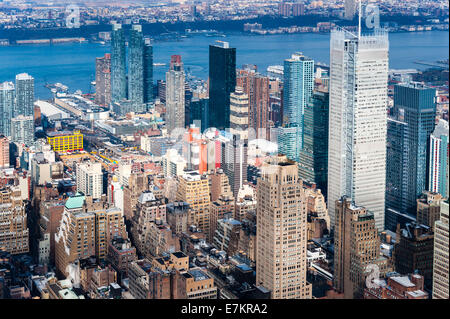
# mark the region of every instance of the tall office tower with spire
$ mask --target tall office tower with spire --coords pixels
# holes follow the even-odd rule
[[[245,67],[242,69],[237,71],[237,77],[236,81],[238,86],[242,87],[244,92],[248,95],[249,103],[248,111],[249,115],[249,119],[248,123],[250,128],[254,130],[258,138],[260,137],[265,139],[269,138],[268,134],[270,126],[269,105],[269,78],[260,74],[255,69],[257,68]]]
[[[25,116],[32,116],[34,119],[34,78],[25,72],[20,74],[16,75],[16,83],[15,87],[16,91],[16,108],[14,116],[22,115]]]
[[[144,103],[149,103],[153,101],[153,47],[149,38],[145,38],[144,41],[144,54],[143,52],[144,58],[144,76],[143,74],[144,80]]]
[[[290,159],[298,162],[303,142],[303,115],[306,104],[311,98],[314,86],[314,61],[300,53],[296,53],[284,61],[284,78],[283,101],[283,126],[279,131],[279,152],[285,155]]]
[[[230,94],[235,90],[236,82],[236,48],[229,48],[229,42],[217,41],[217,44],[209,46],[209,94],[208,117],[208,127],[215,127],[222,130],[230,127]]]
[[[126,92],[127,90],[126,67],[126,57],[125,36],[124,31],[121,24],[114,24],[112,28],[111,43],[111,88],[112,102],[119,102],[122,100],[127,98]]]
[[[382,30],[378,30],[371,34],[357,36],[345,30],[338,29],[331,32],[330,47],[330,83],[328,163],[328,204],[332,228],[335,222],[335,202],[345,195],[351,197],[357,205],[363,206],[375,215],[376,227],[380,230],[384,229],[386,162],[387,91],[388,71],[388,53],[389,47],[388,34]]]
[[[433,256],[434,260],[433,267],[433,286],[432,299],[449,299],[449,244],[449,204],[448,199],[441,202],[440,219],[435,222],[434,233],[435,231],[434,240],[434,251]]]
[[[256,284],[263,286],[271,291],[271,298],[276,299],[309,299],[312,295],[311,285],[306,281],[307,265],[306,247],[307,243],[307,224],[306,197],[302,182],[298,177],[298,170],[297,163],[288,160],[286,156],[275,156],[267,160],[261,167],[261,175],[257,183],[257,227]]]
[[[447,120],[440,119],[433,132],[430,137],[429,156],[428,190],[434,192],[441,194],[444,198],[448,198],[449,192],[448,188],[449,178],[449,125]]]
[[[170,64],[170,68],[168,72],[166,72],[166,116],[167,114],[166,123],[169,134],[175,128],[185,128],[185,74],[180,55],[172,55]]]
[[[430,136],[434,129],[435,125],[436,108],[435,101],[436,90],[419,83],[412,83],[394,85],[394,105],[392,117],[388,119],[388,132],[387,137],[388,155],[387,159],[386,208],[386,225],[390,229],[395,228],[400,214],[407,214],[414,217],[416,213],[416,200],[428,187],[427,182],[427,154]]]
[[[107,53],[102,57],[96,58],[96,86],[95,101],[97,104],[109,107],[111,102],[111,54]]]
[[[128,100],[130,100],[133,106],[133,110],[137,113],[145,112],[146,109],[144,103],[144,42],[141,25],[133,25],[130,32],[128,59]]]
[[[4,82],[0,84],[0,114],[1,118],[0,119],[0,134],[7,136],[11,136],[11,120],[14,116],[15,102],[15,88],[13,82]]]

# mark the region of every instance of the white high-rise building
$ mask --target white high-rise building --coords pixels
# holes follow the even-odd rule
[[[380,230],[384,229],[385,199],[386,167],[387,104],[387,89],[389,58],[388,54],[389,48],[388,34],[382,30],[378,30],[369,35],[355,35],[345,30],[332,30],[330,44],[330,78],[328,180],[328,205],[332,228],[335,221],[335,201],[345,195],[352,198],[357,205],[365,207],[374,214],[377,228]]]
[[[103,179],[102,168],[101,163],[78,163],[76,169],[76,178],[77,190],[85,195],[90,195],[93,199],[97,199],[101,198],[103,191]]]
[[[173,55],[171,58],[170,68],[166,75],[166,125],[169,134],[176,128],[185,128],[185,74],[181,60],[181,56],[177,55]]]
[[[433,132],[430,136],[429,151],[429,174],[428,179],[429,181],[428,190],[441,194],[444,198],[448,197],[449,190],[448,189],[448,183],[449,179],[448,177],[449,171],[448,167],[449,163],[448,153],[449,145],[449,123],[443,119],[440,119]]]

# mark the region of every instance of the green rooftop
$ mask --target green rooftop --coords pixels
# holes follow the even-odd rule
[[[68,198],[68,199],[65,204],[65,206],[67,209],[71,209],[82,208],[85,200],[85,196],[80,193],[77,192],[73,197]]]

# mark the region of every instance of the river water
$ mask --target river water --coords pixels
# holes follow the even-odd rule
[[[181,54],[186,70],[196,77],[207,79],[208,73],[208,45],[217,40],[228,41],[231,47],[237,47],[237,63],[238,67],[244,64],[256,64],[261,72],[265,72],[267,66],[280,64],[294,52],[302,52],[316,61],[328,64],[329,60],[329,34],[303,33],[299,34],[267,35],[263,36],[255,35],[229,35],[225,37],[208,37],[200,35],[184,38],[180,41],[154,42],[154,63],[166,63],[166,66],[155,66],[154,71],[154,80],[165,78],[164,74],[167,70],[171,54]],[[0,82],[14,80],[16,74],[26,72],[32,75],[35,79],[36,98],[47,98],[51,96],[50,91],[44,87],[45,82],[54,83],[59,82],[69,86],[71,92],[79,89],[86,93],[94,91],[90,84],[95,78],[95,58],[103,55],[109,51],[109,45],[104,45],[92,43],[71,43],[52,45],[32,45],[0,47]],[[449,31],[431,31],[427,32],[393,33],[389,35],[390,43],[390,69],[422,69],[427,67],[413,62],[422,61],[433,62],[439,60],[448,59],[449,39]]]

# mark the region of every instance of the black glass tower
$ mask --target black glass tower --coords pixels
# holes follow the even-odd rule
[[[228,42],[217,41],[216,45],[210,45],[209,50],[209,98],[208,121],[208,126],[220,129],[225,129],[230,127],[230,93],[234,91],[236,84],[236,48],[230,48]]]

